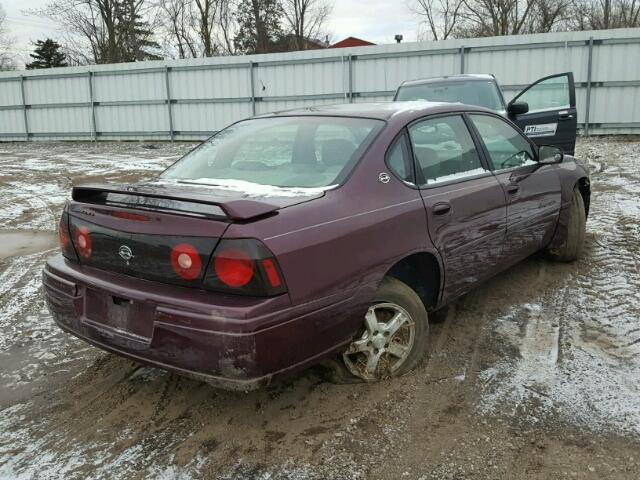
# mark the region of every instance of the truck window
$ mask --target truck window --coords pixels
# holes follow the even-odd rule
[[[398,91],[396,101],[404,101],[423,100],[435,102],[460,103],[488,108],[495,111],[501,111],[505,109],[503,104],[495,82],[487,80],[477,80],[461,81],[455,81],[431,82],[423,84],[401,86]]]

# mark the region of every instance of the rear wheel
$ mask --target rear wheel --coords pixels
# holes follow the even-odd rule
[[[370,382],[378,381],[384,378],[400,376],[415,368],[424,357],[428,332],[428,316],[423,304],[416,292],[402,282],[392,277],[387,277],[383,281],[365,316],[362,328],[342,355],[342,368],[348,376]]]
[[[576,187],[573,192],[573,199],[569,214],[569,222],[567,226],[567,235],[565,241],[561,246],[549,249],[548,252],[552,259],[557,261],[568,262],[578,259],[582,251],[586,229],[586,217],[584,201],[579,189]]]

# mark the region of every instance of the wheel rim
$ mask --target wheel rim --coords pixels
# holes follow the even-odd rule
[[[407,360],[415,342],[415,323],[407,311],[399,305],[392,303],[379,303],[370,307],[365,315],[364,330],[359,337],[350,344],[343,354],[343,360],[347,368],[353,375],[368,381],[373,381],[392,376],[398,371]]]

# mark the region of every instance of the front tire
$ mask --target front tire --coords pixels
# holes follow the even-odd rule
[[[386,277],[382,282],[365,316],[362,328],[341,356],[343,373],[339,377],[348,377],[374,383],[385,378],[401,376],[415,368],[424,359],[428,335],[428,317],[425,307],[416,292],[404,283],[392,277]]]
[[[579,189],[576,187],[573,192],[573,199],[569,214],[570,218],[567,227],[567,235],[564,243],[558,247],[548,249],[548,253],[553,260],[564,262],[570,262],[579,258],[582,251],[586,230],[586,217],[584,201]]]

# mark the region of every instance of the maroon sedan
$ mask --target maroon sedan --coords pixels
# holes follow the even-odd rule
[[[371,381],[404,374],[415,367],[425,355],[429,313],[442,307],[486,279],[541,249],[560,261],[574,260],[581,252],[590,197],[589,174],[584,164],[553,147],[534,145],[513,123],[486,109],[455,104],[401,102],[320,107],[271,114],[235,123],[196,148],[152,181],[130,185],[90,185],[75,187],[59,223],[62,254],[49,259],[43,274],[47,303],[60,328],[107,351],[229,388],[248,389],[269,383],[276,377],[328,359],[339,362],[339,375]]]

